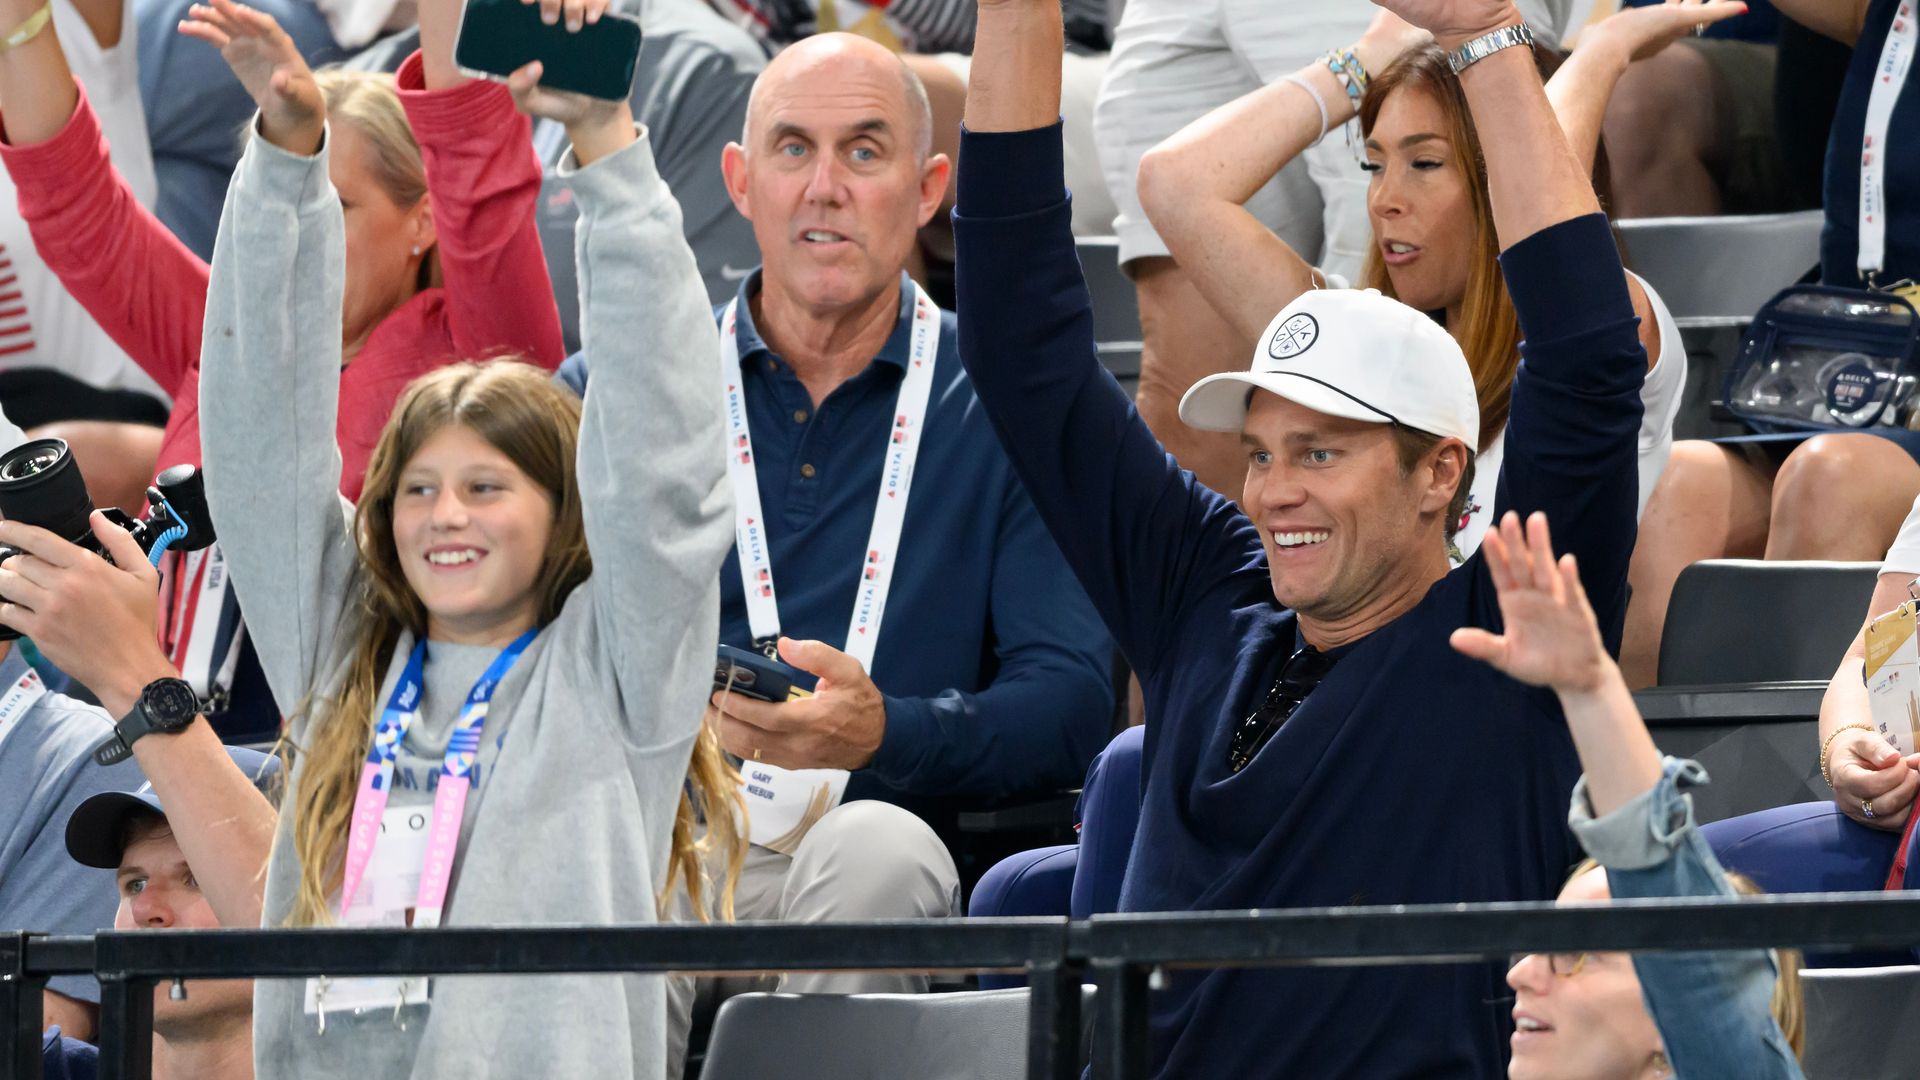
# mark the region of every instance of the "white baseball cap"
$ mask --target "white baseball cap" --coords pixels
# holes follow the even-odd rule
[[[1282,309],[1268,325],[1254,352],[1251,371],[1215,374],[1199,381],[1185,394],[1178,412],[1187,425],[1202,430],[1232,432],[1242,431],[1252,390],[1263,389],[1319,413],[1367,422],[1392,423],[1438,436],[1459,438],[1471,449],[1478,449],[1480,417],[1472,373],[1458,343],[1428,315],[1372,290],[1309,290]]]

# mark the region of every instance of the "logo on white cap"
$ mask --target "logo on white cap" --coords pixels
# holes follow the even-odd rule
[[[1276,328],[1269,342],[1268,352],[1271,357],[1277,359],[1286,359],[1296,356],[1310,348],[1318,338],[1319,328],[1317,321],[1311,314],[1302,312],[1293,315]]]

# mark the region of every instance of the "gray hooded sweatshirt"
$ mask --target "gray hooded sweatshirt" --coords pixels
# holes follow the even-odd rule
[[[578,482],[594,568],[495,690],[478,763],[484,782],[469,799],[444,925],[652,924],[667,864],[672,821],[710,685],[722,560],[733,542],[714,323],[673,197],[658,176],[645,132],[637,144],[584,168],[564,162],[580,207],[577,252],[586,341],[596,361],[580,434]],[[327,152],[298,158],[255,138],[239,164],[219,229],[206,317],[201,407],[209,505],[273,695],[285,706],[338,694],[357,635],[352,605],[362,571],[351,536],[352,509],[337,492],[342,460],[335,446],[344,269],[342,208],[328,178]],[[298,979],[257,982],[254,1051],[261,1079],[662,1077],[665,1052],[664,988],[656,975],[435,978],[430,1005],[365,1014],[331,1013],[321,1034]],[[470,649],[432,648],[417,738],[439,743],[476,673]],[[266,879],[264,925],[284,925],[298,889],[292,808],[282,818]],[[385,703],[414,641],[402,636],[377,698]],[[304,746],[307,724],[296,718],[289,737]]]

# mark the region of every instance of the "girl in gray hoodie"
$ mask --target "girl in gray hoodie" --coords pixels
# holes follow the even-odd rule
[[[358,510],[339,497],[334,425],[338,385],[344,218],[328,176],[324,116],[303,64],[262,44],[259,134],[242,157],[221,222],[206,323],[202,404],[209,503],[274,696],[295,706],[286,730],[295,763],[264,880],[264,925],[623,924],[654,922],[672,868],[692,868],[682,782],[716,751],[701,729],[717,632],[717,575],[733,535],[719,410],[716,331],[675,203],[625,105],[539,90],[534,64],[509,83],[522,110],[565,122],[575,146],[562,166],[581,208],[577,244],[584,336],[596,359],[595,384],[576,414],[539,371],[512,363],[458,365],[418,380],[403,396],[375,452]],[[256,1059],[260,1077],[661,1077],[666,1020],[658,976],[261,980],[256,989]],[[194,13],[245,46],[252,29],[247,10],[222,1]]]

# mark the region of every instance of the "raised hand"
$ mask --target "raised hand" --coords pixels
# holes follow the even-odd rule
[[[1386,70],[1401,55],[1432,42],[1433,38],[1428,31],[1412,25],[1390,10],[1383,10],[1378,12],[1367,29],[1353,47],[1356,56],[1369,74],[1376,77]]]
[[[507,85],[519,110],[530,116],[555,120],[566,127],[577,161],[583,166],[617,151],[638,139],[628,100],[607,100],[543,87],[538,84],[544,70],[540,61],[533,61],[508,76]]]
[[[1523,22],[1512,0],[1373,0],[1377,5],[1386,9],[1413,26],[1429,32],[1443,48],[1452,49],[1469,40],[1496,29]]]
[[[1537,512],[1528,519],[1524,534],[1517,514],[1508,511],[1497,530],[1490,530],[1481,547],[1498,593],[1505,633],[1498,635],[1476,627],[1456,630],[1450,640],[1454,648],[1467,656],[1482,660],[1519,681],[1565,693],[1592,691],[1605,680],[1612,665],[1570,553],[1555,561],[1546,516]]]
[[[1597,47],[1618,48],[1632,61],[1647,59],[1698,28],[1746,13],[1749,5],[1739,0],[1668,0],[1664,4],[1625,8],[1583,31],[1578,46],[1580,50]]]
[[[320,147],[326,116],[325,103],[311,71],[292,40],[271,16],[231,0],[209,0],[209,4],[196,4],[189,8],[189,18],[179,23],[180,33],[216,46],[261,111],[261,136],[290,154],[313,155]]]

